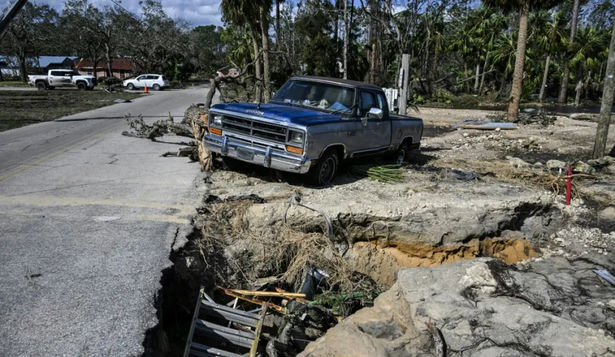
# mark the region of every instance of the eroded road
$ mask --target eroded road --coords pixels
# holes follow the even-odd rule
[[[168,257],[175,239],[189,230],[189,219],[199,198],[198,191],[194,189],[200,167],[186,158],[161,158],[160,154],[177,148],[189,138],[165,137],[162,143],[122,136],[121,132],[128,129],[124,118],[126,114],[143,114],[149,122],[167,117],[169,112],[179,121],[190,104],[204,101],[205,88],[180,91],[164,91],[124,104],[119,104],[64,118],[60,121],[42,123],[0,133],[0,313],[0,356],[138,356],[143,352],[142,344],[145,332],[157,323],[154,299],[160,286],[161,271],[170,264]]]

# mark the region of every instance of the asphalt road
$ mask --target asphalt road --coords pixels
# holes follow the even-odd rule
[[[130,103],[114,105],[49,122],[24,127],[0,133],[0,298],[0,356],[140,356],[145,331],[157,323],[154,299],[160,287],[161,270],[170,265],[169,254],[174,243],[190,229],[189,220],[202,193],[198,190],[199,165],[184,158],[161,158],[161,153],[177,149],[186,138],[167,136],[159,142],[121,136],[127,126],[123,116],[129,113],[144,115],[149,122],[168,116],[169,111],[178,121],[189,104],[203,101],[207,89],[158,92]]]

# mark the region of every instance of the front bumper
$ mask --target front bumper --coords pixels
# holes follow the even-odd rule
[[[304,174],[309,171],[311,164],[311,160],[295,155],[288,154],[280,150],[269,147],[257,146],[247,142],[241,141],[225,136],[206,135],[204,138],[204,144],[207,149],[218,154],[265,167],[287,172]]]

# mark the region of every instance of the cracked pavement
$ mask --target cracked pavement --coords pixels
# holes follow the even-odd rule
[[[169,112],[179,121],[188,105],[204,101],[207,88],[157,92],[129,103],[115,105],[63,118],[57,121],[42,123],[0,133],[0,261],[2,265],[0,276],[0,356],[140,356],[143,351],[142,345],[146,330],[157,324],[154,300],[160,287],[161,271],[171,264],[168,258],[176,237],[190,231],[190,218],[201,195],[198,185],[199,165],[184,158],[161,158],[160,154],[180,147],[188,138],[165,136],[161,143],[122,136],[121,132],[128,129],[123,116],[143,114],[149,123],[167,117]]]

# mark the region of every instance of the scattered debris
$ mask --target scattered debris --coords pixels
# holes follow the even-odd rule
[[[606,270],[600,270],[594,269],[593,271],[603,279],[610,283],[611,285],[615,286],[615,277],[614,277]]]
[[[217,303],[205,293],[202,287],[197,301],[185,351],[183,356],[216,356],[235,357],[249,353],[249,357],[255,357],[259,351],[259,344],[263,325],[267,312],[267,305],[261,305],[259,314],[228,307]]]
[[[464,129],[485,130],[512,130],[517,129],[513,123],[512,123],[490,122],[492,123],[488,123],[479,125],[463,125],[460,127]]]

